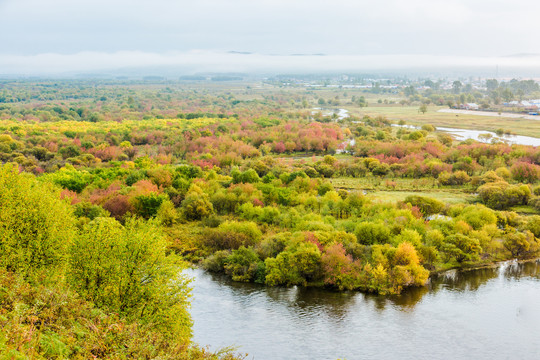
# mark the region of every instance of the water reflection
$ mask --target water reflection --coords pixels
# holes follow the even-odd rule
[[[519,280],[520,278],[527,277],[538,279],[540,279],[540,261],[524,262],[520,263],[515,261],[504,264],[501,268],[501,272],[506,279],[513,280]]]
[[[450,272],[432,278],[429,286],[409,290],[398,296],[387,297],[353,292],[339,292],[313,288],[269,288],[255,284],[235,283],[222,276],[209,274],[199,270],[190,270],[189,274],[195,277],[193,299],[194,337],[199,343],[210,344],[215,348],[233,344],[241,346],[240,351],[247,352],[256,359],[293,359],[422,358],[418,349],[429,349],[431,358],[470,358],[532,358],[528,355],[540,352],[540,337],[534,335],[540,331],[540,266],[539,262],[507,262],[496,268],[486,268],[472,271]]]
[[[466,271],[457,271],[450,276],[443,274],[432,278],[431,285],[431,291],[436,292],[443,288],[450,289],[454,291],[475,291],[490,280],[498,277],[499,272],[499,268],[483,268],[481,269]]]
[[[385,296],[347,291],[343,292],[317,288],[291,287],[266,287],[262,285],[250,283],[234,282],[224,275],[208,273],[198,270],[189,270],[189,274],[200,282],[204,278],[207,285],[209,279],[213,285],[229,296],[233,296],[239,301],[252,301],[256,298],[264,297],[266,302],[290,306],[291,311],[301,316],[315,312],[323,312],[333,318],[341,318],[348,313],[348,307],[360,300],[371,305],[378,310],[384,310],[387,305],[400,307],[404,312],[413,309],[422,299],[427,294],[435,294],[442,290],[456,292],[474,292],[492,280],[502,276],[508,280],[518,281],[522,278],[531,278],[540,279],[540,260],[523,262],[513,261],[504,262],[496,267],[489,267],[470,270],[452,270],[432,276],[427,286],[407,289],[401,295],[391,296]]]
[[[427,294],[430,290],[430,286],[425,286],[427,287],[423,287],[413,288],[409,289],[398,296],[392,296],[387,299],[394,305],[398,306],[401,310],[405,311],[409,311],[413,310],[416,304],[419,303],[423,296]]]

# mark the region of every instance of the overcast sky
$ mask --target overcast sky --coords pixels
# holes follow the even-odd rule
[[[2,38],[0,49],[0,73],[24,72],[28,73],[53,72],[154,65],[221,65],[222,70],[256,69],[264,64],[276,67],[286,67],[290,54],[328,54],[331,60],[312,57],[292,60],[292,64],[317,68],[334,67],[343,62],[348,67],[376,68],[382,66],[397,67],[400,60],[423,66],[433,60],[441,64],[484,61],[486,65],[507,61],[499,56],[537,53],[538,18],[540,14],[540,0],[419,0],[381,0],[377,1],[347,0],[87,0],[0,0],[0,31]],[[252,52],[253,56],[219,55],[230,51]]]

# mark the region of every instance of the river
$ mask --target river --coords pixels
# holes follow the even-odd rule
[[[325,116],[331,116],[335,115],[336,120],[341,120],[345,119],[349,117],[349,111],[345,109],[337,108],[314,108],[312,112],[312,114],[316,114],[316,113],[320,112]]]
[[[437,127],[437,131],[442,131],[450,134],[460,141],[470,139],[482,142],[490,143],[493,142],[505,142],[512,144],[535,146],[540,146],[540,138],[518,135],[507,135],[499,136],[494,132],[483,130],[475,130],[455,128]],[[334,114],[336,114],[338,120],[342,120],[348,118],[349,116],[348,110],[344,109],[326,109],[316,108],[313,110],[326,111],[325,115],[328,116]],[[351,139],[346,141],[341,145],[342,149],[338,149],[336,153],[344,153],[347,146],[350,145],[354,146],[355,140]],[[422,128],[419,126],[393,124],[392,126],[405,127],[417,129]],[[540,117],[537,116],[534,119],[539,121]],[[486,133],[490,135],[490,138],[485,137]]]
[[[540,138],[518,135],[504,135],[499,137],[496,133],[490,131],[480,130],[475,130],[455,128],[441,127],[437,126],[435,130],[445,132],[455,137],[459,141],[470,139],[486,143],[499,142],[505,142],[511,144],[535,146],[540,146]],[[392,126],[413,129],[421,129],[421,126],[392,124]],[[487,134],[489,134],[489,138],[483,137]]]
[[[433,278],[428,286],[407,291],[402,296],[388,297],[362,294],[357,292],[336,292],[320,289],[294,287],[290,288],[271,288],[253,284],[235,283],[222,276],[210,274],[198,269],[187,272],[194,277],[192,307],[191,311],[194,321],[194,340],[201,344],[211,344],[212,349],[233,345],[239,346],[238,352],[249,353],[249,359],[483,359],[538,359],[540,354],[540,262],[519,263],[508,262],[499,267],[463,272],[452,272]]]
[[[506,135],[499,137],[496,133],[488,131],[483,131],[463,129],[441,127],[437,127],[437,130],[447,132],[455,136],[459,140],[473,139],[478,141],[485,142],[497,141],[506,142],[513,144],[536,146],[540,146],[540,138],[518,135]],[[492,138],[486,139],[482,139],[482,135],[486,134],[490,134]]]

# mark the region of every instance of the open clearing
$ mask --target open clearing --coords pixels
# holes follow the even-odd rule
[[[380,191],[368,192],[367,197],[376,202],[393,202],[402,201],[409,196],[414,195],[432,198],[449,204],[462,203],[470,203],[477,197],[474,195],[465,193],[442,191],[427,191]]]
[[[414,195],[428,197],[439,200],[446,203],[468,203],[472,202],[476,199],[476,195],[465,192],[461,189],[448,187],[440,188],[436,185],[436,179],[395,179],[389,180],[367,177],[369,178],[335,178],[329,179],[336,189],[343,189],[351,191],[359,191],[366,192],[366,196],[374,201],[385,202],[395,202],[404,200],[407,196]]]

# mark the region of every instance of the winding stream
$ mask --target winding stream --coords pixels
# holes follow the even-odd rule
[[[509,135],[499,136],[494,132],[482,130],[474,130],[455,128],[437,127],[437,131],[443,131],[453,136],[460,141],[469,139],[473,139],[477,141],[488,143],[494,141],[506,142],[512,144],[536,146],[540,146],[540,138],[518,135]],[[322,111],[326,111],[326,115],[336,114],[338,121],[349,117],[348,110],[344,109],[326,109],[316,108],[313,110]],[[344,153],[347,146],[350,145],[354,146],[356,140],[350,139],[341,144],[341,149],[337,149],[337,153]],[[391,124],[392,126],[416,129],[420,129],[420,126]],[[490,137],[485,137],[486,133],[490,135]]]
[[[519,263],[508,262],[499,267],[463,272],[451,272],[433,278],[428,287],[413,289],[397,297],[384,297],[352,292],[338,292],[309,288],[270,288],[254,284],[236,283],[221,276],[210,274],[198,269],[188,271],[194,278],[192,313],[194,321],[194,340],[202,344],[211,344],[213,349],[231,345],[239,346],[238,351],[250,353],[249,359],[511,359],[537,359],[540,353],[540,262]]]

